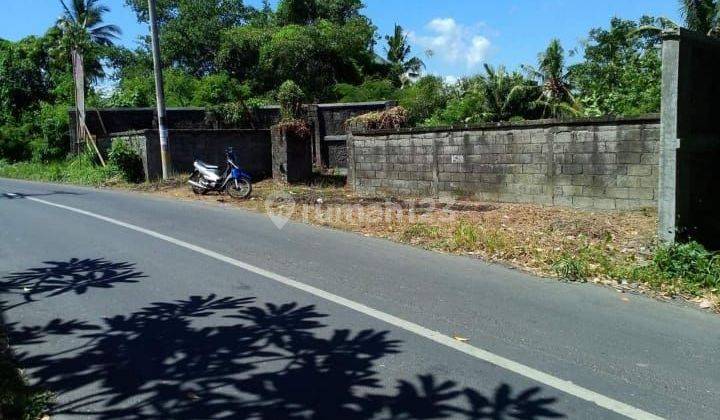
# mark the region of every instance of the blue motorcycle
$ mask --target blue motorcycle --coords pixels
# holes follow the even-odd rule
[[[215,191],[221,194],[226,193],[234,198],[245,199],[251,195],[252,189],[251,176],[245,172],[235,163],[236,159],[232,148],[228,148],[225,153],[226,157],[226,166],[223,172],[219,172],[219,166],[211,165],[199,160],[195,160],[194,165],[194,172],[192,173],[188,182],[193,192],[199,195],[204,195],[212,191]]]

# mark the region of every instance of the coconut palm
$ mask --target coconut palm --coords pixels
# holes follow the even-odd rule
[[[687,28],[694,31],[711,35],[715,34],[720,28],[720,1],[716,0],[681,0],[681,11]]]
[[[506,121],[516,117],[523,117],[524,112],[522,100],[526,97],[528,92],[533,86],[519,73],[509,73],[503,65],[496,68],[486,64],[484,66],[486,74],[480,79],[479,87],[485,99],[484,108],[482,115],[483,119],[487,121]]]
[[[407,41],[407,36],[401,26],[396,23],[393,35],[385,37],[388,45],[386,48],[387,56],[387,60],[391,63],[393,76],[401,85],[420,76],[422,70],[425,66],[422,60],[416,57],[410,57],[411,48]]]
[[[720,38],[720,0],[680,0],[680,11],[685,21],[685,27],[693,31]],[[667,18],[658,18],[656,25],[643,26],[634,32],[654,35],[658,35],[667,29],[678,29],[681,25]]]
[[[565,67],[564,49],[558,39],[553,39],[547,49],[539,55],[538,68],[527,65],[522,66],[532,80],[536,80],[539,84],[538,90],[540,91],[538,98],[534,101],[534,105],[541,107],[544,114],[556,118],[567,115],[578,115],[579,111],[577,103],[572,95],[569,79],[569,73]]]
[[[94,50],[99,46],[111,46],[121,33],[120,29],[117,25],[104,24],[103,16],[111,10],[100,2],[100,0],[60,0],[64,12],[57,24],[62,33],[62,48],[69,51],[72,59],[74,80],[76,88],[76,100],[79,120],[78,129],[83,130],[85,126],[84,115],[85,89],[85,63],[84,58],[87,53]],[[95,61],[91,64],[91,75],[97,77],[102,75],[102,67],[99,62]],[[79,138],[86,136],[84,131],[78,131]]]

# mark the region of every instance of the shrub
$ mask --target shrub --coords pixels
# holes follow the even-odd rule
[[[31,157],[31,148],[32,128],[30,124],[23,124],[21,125],[12,125],[0,126],[0,158],[4,159],[11,162],[26,160]]]
[[[586,260],[577,256],[568,254],[564,254],[553,264],[553,268],[556,274],[562,279],[572,281],[584,281],[588,278],[590,271]]]
[[[54,397],[51,393],[29,386],[16,365],[11,359],[11,355],[7,345],[7,341],[0,330],[0,415],[4,416],[9,419],[21,419],[25,420],[38,419],[48,412],[53,403]]]
[[[38,123],[40,131],[42,134],[42,141],[34,143],[33,152],[33,159],[40,162],[47,162],[64,158],[69,151],[70,144],[69,129],[69,117],[66,105],[51,105],[43,103],[38,115]]]
[[[144,173],[142,161],[137,152],[129,145],[123,141],[113,141],[109,154],[109,164],[117,169],[125,180],[129,182],[136,183],[142,182],[144,179]]]
[[[448,101],[451,97],[449,90],[441,78],[434,76],[425,76],[416,82],[399,91],[398,100],[399,104],[408,111],[409,124],[413,125],[417,125],[422,123],[446,107]]]
[[[647,265],[635,268],[628,276],[633,279],[656,285],[670,285],[686,292],[697,293],[703,290],[720,288],[720,255],[708,251],[701,245],[695,242],[681,244],[665,245],[657,248],[651,262]]]
[[[304,94],[300,87],[292,80],[286,80],[280,87],[277,96],[277,98],[281,108],[281,116],[283,120],[293,120],[299,118],[303,97],[304,99]]]
[[[241,103],[233,102],[235,103],[227,103],[211,106],[207,110],[205,120],[207,124],[213,125],[217,124],[221,127],[241,127],[248,123],[250,120],[247,110]]]
[[[376,80],[372,79],[366,81],[360,85],[354,85],[342,83],[338,84],[334,87],[334,91],[340,102],[348,103],[349,102],[364,102],[386,100],[393,100],[397,95],[398,91],[389,80]]]

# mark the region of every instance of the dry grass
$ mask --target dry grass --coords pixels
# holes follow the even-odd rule
[[[142,190],[182,199],[205,200],[261,212],[269,211],[297,221],[383,238],[436,251],[476,257],[510,266],[541,276],[562,277],[569,280],[588,281],[610,285],[621,291],[650,293],[660,297],[681,296],[705,306],[710,302],[719,309],[716,291],[692,296],[672,287],[633,279],[631,272],[649,261],[656,246],[657,217],[653,209],[618,213],[585,211],[528,204],[504,204],[457,201],[450,205],[424,200],[421,205],[411,199],[358,196],[344,187],[341,178],[319,177],[311,185],[288,186],[266,181],[255,184],[252,200],[238,201],[219,195],[194,196],[182,182],[145,185]]]

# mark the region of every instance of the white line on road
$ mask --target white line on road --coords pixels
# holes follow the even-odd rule
[[[356,302],[275,273],[181,240],[144,228],[115,219],[80,209],[27,196],[26,199],[100,220],[138,232],[204,255],[308,293],[351,309],[413,333],[458,351],[551,387],[632,419],[663,419],[655,415],[554,376],[471,345],[457,341],[446,335]]]

